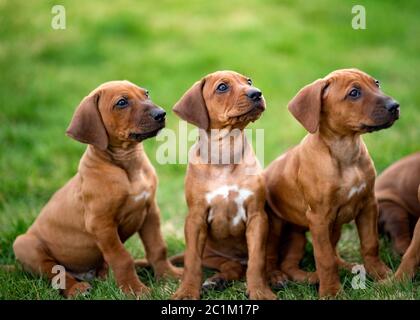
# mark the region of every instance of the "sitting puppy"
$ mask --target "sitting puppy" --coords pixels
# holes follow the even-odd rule
[[[190,151],[188,168],[185,180],[185,189],[186,199],[189,210],[185,226],[186,249],[185,256],[185,271],[181,285],[173,296],[174,299],[199,299],[202,277],[202,265],[219,271],[204,283],[206,288],[222,287],[227,281],[241,279],[247,267],[246,275],[248,295],[252,299],[271,299],[275,298],[266,281],[265,272],[265,256],[266,238],[268,227],[266,214],[264,210],[265,190],[261,174],[262,170],[255,156],[251,146],[246,140],[243,130],[249,122],[257,120],[266,107],[261,91],[254,87],[250,79],[238,73],[229,71],[220,71],[208,75],[193,85],[176,104],[173,109],[178,116],[200,128],[200,138]],[[231,137],[235,139],[234,149],[230,144]]]
[[[294,280],[308,279],[314,281],[318,276],[320,281],[319,293],[321,297],[336,295],[341,288],[337,265],[343,263],[335,251],[340,235],[341,226],[355,219],[360,237],[361,250],[367,272],[376,278],[383,279],[390,271],[378,256],[378,236],[377,229],[378,209],[374,193],[375,169],[366,147],[361,138],[362,134],[390,127],[399,118],[399,103],[381,92],[378,81],[365,73],[355,69],[344,69],[335,71],[305,87],[293,98],[288,107],[291,113],[310,133],[296,146],[275,160],[264,172],[267,190],[268,211],[270,222],[270,239],[280,239],[282,221],[287,221],[293,229],[289,237],[289,249],[281,262],[286,268],[282,270]],[[299,268],[299,261],[303,254],[304,233],[308,228],[311,232],[316,265],[316,274],[307,274]],[[271,265],[268,269],[275,269],[276,258],[278,254],[278,242],[269,239],[267,258]]]
[[[410,243],[415,224],[420,216],[420,205],[417,198],[417,189],[420,183],[420,151],[398,161],[385,170],[376,180],[375,187],[375,193],[378,201],[379,209],[379,229],[390,236],[394,250],[401,255],[405,253]]]
[[[147,91],[127,81],[111,81],[103,84],[84,98],[76,110],[67,132],[70,137],[81,142],[89,144],[80,162],[77,174],[63,187],[55,193],[27,232],[16,239],[13,246],[16,257],[27,271],[37,274],[45,275],[50,279],[54,277],[53,269],[55,265],[62,265],[66,268],[64,296],[70,297],[87,291],[91,286],[86,282],[77,282],[87,273],[105,276],[108,264],[113,271],[118,285],[124,292],[139,295],[147,293],[149,289],[139,280],[135,270],[135,262],[122,244],[137,231],[144,244],[147,258],[152,265],[157,276],[169,276],[180,277],[181,271],[170,264],[166,257],[166,247],[160,231],[160,215],[155,196],[157,185],[157,179],[155,171],[143,150],[141,141],[154,136],[165,125],[165,111],[153,104]]]

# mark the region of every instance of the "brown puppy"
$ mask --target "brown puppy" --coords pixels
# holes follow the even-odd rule
[[[45,275],[50,279],[55,276],[52,270],[55,265],[62,265],[67,269],[63,294],[67,297],[89,290],[90,284],[75,280],[83,277],[80,273],[92,272],[105,277],[108,264],[113,271],[118,285],[126,293],[142,294],[148,292],[148,288],[140,282],[135,271],[135,262],[122,244],[137,231],[144,244],[147,258],[153,266],[157,276],[169,275],[180,277],[180,270],[172,266],[166,259],[166,247],[160,231],[160,215],[155,196],[157,184],[157,176],[140,143],[144,139],[155,136],[165,123],[165,112],[150,101],[147,91],[127,81],[111,81],[103,84],[84,98],[76,110],[67,132],[69,136],[81,142],[89,144],[80,162],[77,174],[63,187],[55,193],[27,232],[16,239],[13,246],[16,257],[29,272]]]
[[[266,237],[268,228],[267,217],[264,211],[265,193],[261,169],[250,144],[246,141],[243,129],[249,122],[257,120],[266,106],[261,91],[253,87],[250,79],[235,72],[227,71],[220,71],[208,75],[193,85],[176,104],[173,110],[177,115],[200,128],[200,138],[190,151],[189,163],[185,181],[186,200],[189,208],[185,226],[186,249],[185,256],[185,272],[181,285],[174,295],[174,299],[199,299],[202,277],[202,266],[213,268],[219,271],[216,275],[205,282],[206,287],[217,287],[230,280],[241,279],[248,263],[246,275],[248,292],[251,299],[272,299],[276,297],[269,288],[265,276],[265,255]],[[233,148],[224,144],[229,142],[231,137],[243,142]],[[220,152],[222,156],[218,159]]]
[[[420,151],[398,161],[385,170],[376,180],[375,187],[375,193],[378,201],[379,209],[379,229],[390,236],[394,249],[398,254],[403,255],[406,251],[410,243],[415,224],[420,216],[420,205],[417,198],[417,189],[420,183]]]
[[[402,280],[408,278],[410,279],[414,277],[417,268],[420,264],[420,218],[416,224],[413,234],[413,237],[409,246],[405,254],[404,255],[401,263],[395,274],[395,279]],[[417,194],[418,200],[420,204],[420,186],[419,186]]]
[[[378,216],[377,204],[374,194],[375,168],[364,143],[361,138],[361,134],[390,127],[399,116],[399,104],[381,92],[378,81],[365,73],[355,69],[346,69],[333,72],[322,79],[317,80],[299,91],[289,104],[289,110],[294,116],[310,133],[296,146],[275,160],[264,172],[266,182],[271,232],[268,250],[269,270],[275,269],[276,258],[278,253],[277,243],[273,239],[279,239],[283,219],[295,226],[289,238],[291,248],[281,262],[288,267],[284,270],[292,279],[301,280],[305,278],[305,272],[299,269],[299,261],[303,253],[304,231],[309,228],[312,235],[317,273],[320,283],[319,296],[336,295],[341,287],[337,268],[342,262],[334,250],[339,239],[341,226],[355,218],[361,242],[361,250],[367,271],[376,278],[382,279],[390,271],[378,256],[377,216]],[[307,279],[314,281],[314,275],[306,274]]]

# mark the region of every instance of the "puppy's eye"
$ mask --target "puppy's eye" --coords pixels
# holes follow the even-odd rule
[[[124,98],[123,98],[119,100],[118,101],[116,104],[117,107],[120,108],[124,108],[128,106],[128,101]]]
[[[150,94],[149,96],[149,92],[147,89],[145,92],[146,97],[148,97],[149,99]]]
[[[251,85],[253,84],[252,79],[247,79],[248,84]]]
[[[375,80],[375,83],[378,88],[380,88],[380,84],[379,80]]]
[[[223,92],[227,91],[229,87],[228,86],[227,84],[223,83],[222,83],[218,85],[216,90],[219,92]]]
[[[357,98],[360,97],[361,93],[362,92],[358,89],[355,89],[355,88],[351,90],[348,95],[353,98]]]

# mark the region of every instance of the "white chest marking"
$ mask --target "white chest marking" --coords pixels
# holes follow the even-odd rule
[[[237,185],[225,185],[213,191],[206,194],[206,199],[209,205],[213,199],[218,196],[222,196],[224,200],[228,197],[230,192],[236,192],[238,195],[234,199],[237,206],[237,212],[235,216],[232,221],[232,225],[236,226],[241,220],[245,222],[247,218],[244,206],[244,202],[248,199],[249,196],[253,195],[253,192],[245,188],[239,189]],[[213,211],[214,210],[210,209],[208,217],[209,224],[213,218]]]
[[[134,196],[134,201],[138,202],[139,201],[144,200],[148,198],[149,198],[150,194],[150,192],[146,191],[144,191],[139,194]]]
[[[208,217],[207,221],[208,219],[208,223],[209,223],[213,220],[214,216],[214,213],[212,207],[209,211]]]
[[[355,194],[358,194],[363,191],[366,187],[366,183],[364,181],[360,186],[356,187],[358,186],[353,186],[350,190],[348,195],[348,199],[352,198]]]

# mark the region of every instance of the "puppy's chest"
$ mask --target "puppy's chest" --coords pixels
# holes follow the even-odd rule
[[[127,208],[131,208],[135,210],[146,206],[150,204],[150,202],[153,198],[155,192],[155,188],[150,181],[144,180],[139,180],[137,181],[133,181],[128,195],[126,205],[127,203]]]
[[[146,211],[154,197],[156,187],[150,176],[144,172],[140,171],[131,178],[125,203],[121,207],[119,216],[120,220],[120,227],[124,230],[128,230],[135,229],[134,232],[139,228],[144,220],[146,213]]]
[[[369,194],[371,186],[368,176],[362,168],[358,167],[352,167],[342,171],[342,177],[339,182],[337,202],[338,208],[339,206],[338,218],[344,222],[347,222],[353,220],[363,206],[367,195]]]
[[[240,236],[245,230],[246,224],[248,217],[248,208],[249,202],[255,200],[255,191],[248,187],[235,184],[218,185],[205,193],[205,200],[209,208],[207,219],[207,221],[210,226],[210,231],[212,235],[218,238],[225,238],[231,236]]]

